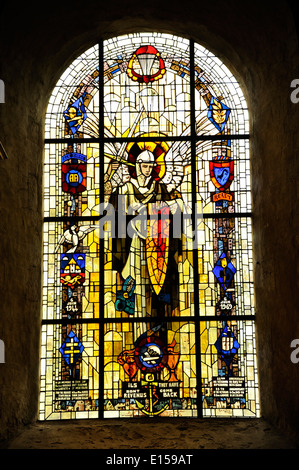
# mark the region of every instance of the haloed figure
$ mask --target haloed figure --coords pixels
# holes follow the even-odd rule
[[[130,180],[119,186],[113,192],[108,180],[111,171],[117,171],[119,163],[110,163],[106,176],[106,183],[105,192],[109,197],[110,202],[116,206],[121,201],[126,210],[135,210],[134,218],[131,222],[132,233],[129,249],[115,250],[114,255],[115,267],[120,273],[124,282],[122,290],[118,291],[115,308],[136,316],[164,316],[177,306],[178,280],[177,266],[173,257],[179,252],[178,239],[171,239],[170,223],[172,214],[182,209],[182,201],[179,194],[168,192],[166,184],[160,181],[161,163],[156,162],[154,154],[148,150],[143,150],[137,155],[134,167],[129,167],[131,177]],[[135,214],[140,214],[143,210],[143,217],[139,218]],[[126,300],[131,303],[126,311]],[[129,245],[126,239],[124,244]],[[130,291],[126,288],[130,285]]]

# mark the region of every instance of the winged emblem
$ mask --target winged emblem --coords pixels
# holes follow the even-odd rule
[[[215,122],[220,125],[224,123],[226,119],[227,110],[225,108],[224,110],[220,101],[214,100],[213,104],[212,105],[212,115]]]
[[[221,100],[214,97],[211,97],[210,106],[209,104],[208,112],[208,116],[209,120],[213,123],[216,128],[221,132],[223,131],[227,122],[231,111],[230,108],[220,101]]]

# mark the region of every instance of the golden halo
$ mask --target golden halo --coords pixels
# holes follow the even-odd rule
[[[156,174],[158,179],[162,179],[165,174],[166,170],[165,160],[165,156],[169,149],[169,145],[164,141],[160,141],[156,139],[152,141],[146,141],[132,142],[128,143],[126,150],[127,150],[129,157],[129,161],[133,162],[137,158],[138,154],[145,150],[150,151],[154,156],[157,167]],[[141,135],[140,137],[161,137],[161,134],[153,132],[151,133],[146,133]]]

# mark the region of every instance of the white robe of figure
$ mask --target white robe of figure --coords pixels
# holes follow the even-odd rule
[[[148,204],[154,200],[153,204],[167,204],[172,208],[177,204],[175,200],[171,201],[156,201],[156,196],[155,191],[158,184],[151,176],[147,177],[142,174],[140,164],[145,161],[154,163],[153,155],[146,151],[140,154],[136,162],[136,174],[137,178],[131,178],[131,180],[119,188],[119,195],[124,197],[123,206],[127,214],[130,213],[135,216],[131,223],[131,228],[129,236],[131,236],[131,242],[130,251],[124,267],[121,274],[124,280],[130,275],[135,281],[135,302],[134,317],[151,317],[151,311],[150,280],[147,270],[146,249],[146,243],[147,229],[146,220],[148,212]],[[135,340],[146,331],[146,322],[135,325]],[[141,200],[136,198],[134,188],[143,196]]]
[[[150,279],[147,271],[146,248],[146,220],[148,212],[148,205],[150,202],[154,204],[167,204],[170,208],[171,212],[175,212],[180,204],[180,201],[175,200],[165,201],[157,201],[155,191],[160,182],[156,182],[151,176],[147,177],[142,174],[140,164],[146,162],[152,163],[155,161],[152,154],[145,150],[137,159],[136,164],[136,177],[118,187],[118,197],[123,198],[121,203],[123,209],[126,213],[135,216],[130,227],[134,230],[130,230],[131,241],[130,250],[124,267],[121,273],[123,279],[126,280],[129,275],[135,280],[135,300],[134,317],[151,317]],[[138,324],[134,324],[134,341],[147,330],[146,322],[141,322]],[[134,188],[144,197],[140,200],[136,197]]]
[[[149,292],[149,287],[150,281],[147,270],[146,249],[146,218],[148,210],[148,203],[153,198],[156,182],[153,180],[149,188],[147,186],[150,179],[142,176],[137,163],[136,167],[137,177],[136,179],[131,178],[131,181],[126,183],[119,188],[119,195],[125,198],[123,202],[126,213],[130,213],[135,216],[131,223],[131,227],[130,231],[131,241],[130,250],[124,267],[121,273],[124,280],[130,275],[135,281],[135,300],[134,317],[145,317],[151,315],[150,300],[146,298],[146,292]],[[143,322],[138,324],[134,325],[134,339],[136,339],[147,330],[147,323]],[[135,196],[134,187],[144,196],[140,202]]]
[[[129,182],[124,185],[118,195],[125,196],[125,202],[126,212],[131,211],[136,211],[137,213],[132,221],[129,235],[131,235],[131,241],[130,250],[124,267],[121,274],[124,280],[130,275],[135,281],[135,288],[134,292],[135,296],[135,316],[143,316],[150,315],[151,311],[147,311],[145,291],[147,290],[146,288],[150,283],[149,277],[147,274],[146,247],[146,226],[144,223],[147,211],[147,203],[151,200],[155,186],[155,182],[151,185],[150,189],[142,187],[138,187],[138,183],[135,179],[134,182]],[[136,187],[145,196],[141,204],[134,195],[133,183]],[[146,191],[142,191],[144,188]],[[140,209],[142,203],[142,209]]]

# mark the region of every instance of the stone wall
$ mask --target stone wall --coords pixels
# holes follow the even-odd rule
[[[296,299],[297,280],[296,237],[296,201],[299,106],[290,101],[290,82],[299,76],[298,64],[299,56],[297,37],[292,15],[286,2],[235,0],[204,2],[169,0],[137,3],[131,0],[109,2],[90,0],[79,12],[73,3],[53,1],[44,4],[33,2],[15,5],[10,2],[1,2],[1,23],[0,78],[5,82],[5,104],[0,104],[0,138],[8,155],[8,160],[0,161],[0,241],[1,251],[0,274],[0,337],[5,343],[6,363],[0,365],[0,438],[6,438],[16,433],[22,424],[33,422],[37,418],[39,378],[39,350],[41,315],[42,188],[44,117],[48,100],[55,83],[71,61],[99,39],[134,31],[156,30],[193,38],[219,56],[240,81],[251,112],[251,139],[256,298],[260,387],[263,416],[272,423],[289,432],[298,432],[299,402],[297,393],[299,382],[299,364],[293,364],[290,359],[290,342],[299,336]]]

